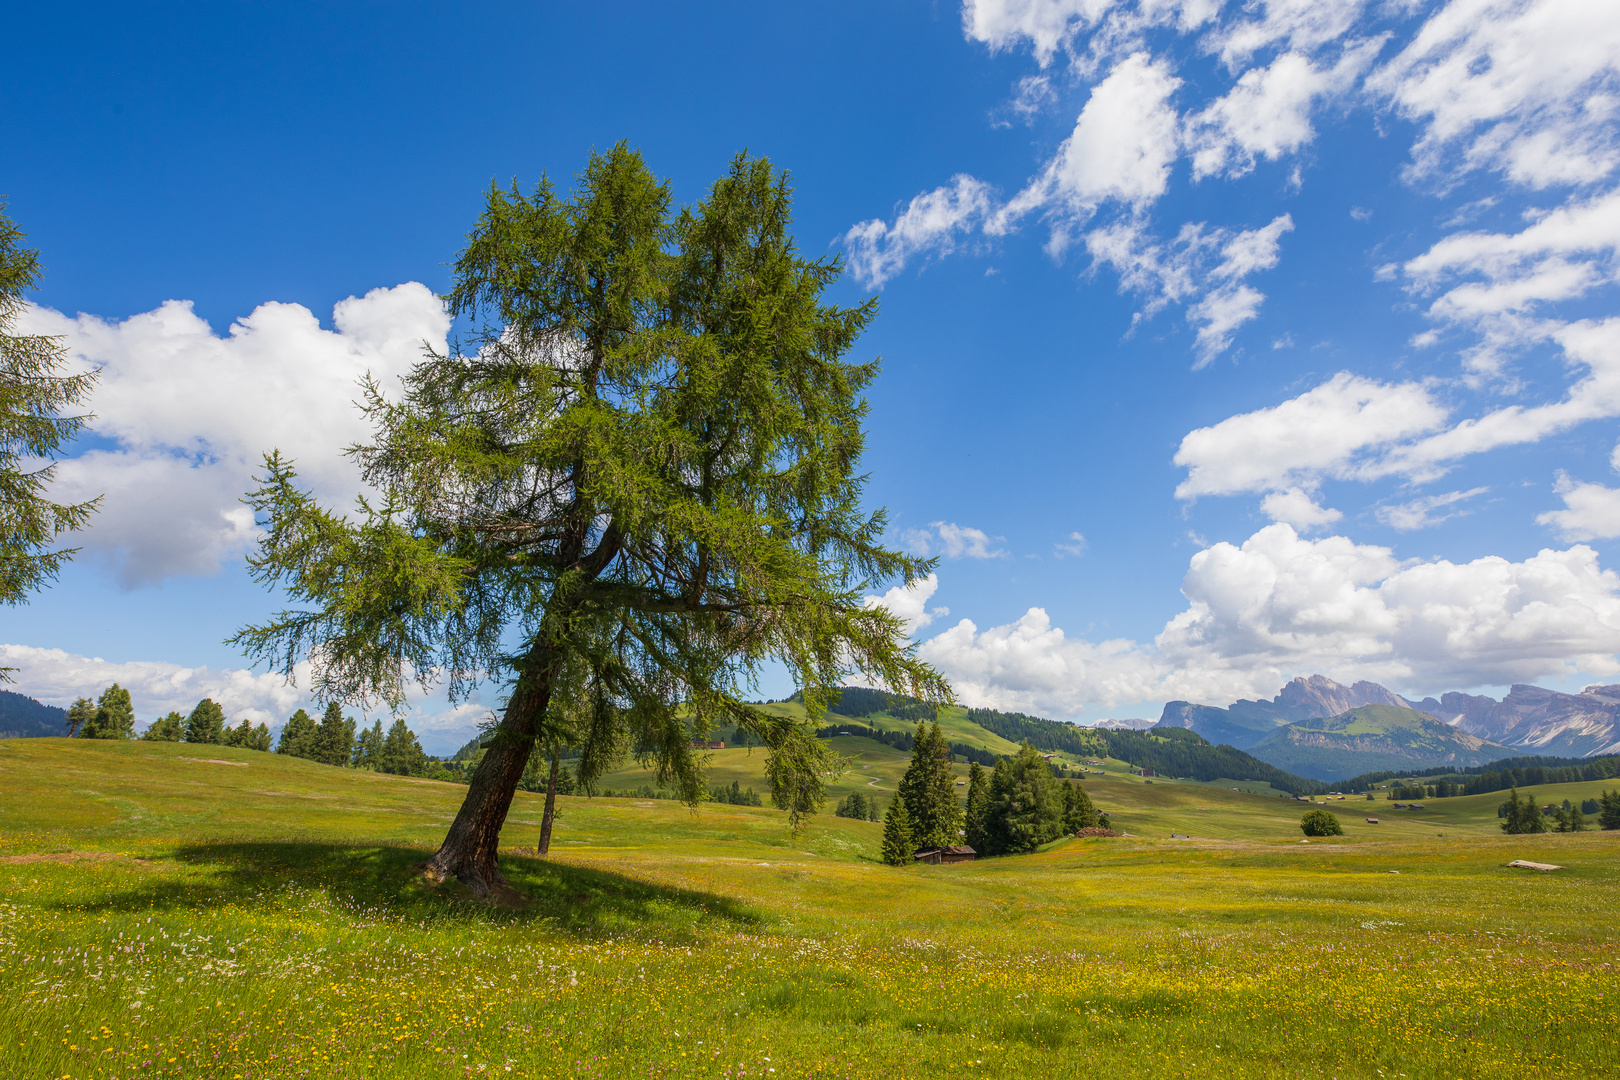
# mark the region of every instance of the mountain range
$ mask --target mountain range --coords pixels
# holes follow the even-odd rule
[[[1414,701],[1367,680],[1347,686],[1321,675],[1294,678],[1271,701],[1242,699],[1225,708],[1178,701],[1165,705],[1159,724],[1190,728],[1215,743],[1225,742],[1271,764],[1305,776],[1327,779],[1383,769],[1418,769],[1449,765],[1464,767],[1519,753],[1573,758],[1620,752],[1620,685],[1587,687],[1579,695],[1515,684],[1503,700],[1454,692]]]

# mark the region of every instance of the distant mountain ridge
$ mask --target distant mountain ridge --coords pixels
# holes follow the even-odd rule
[[[1194,730],[1213,742],[1226,742],[1269,762],[1265,752],[1296,758],[1284,749],[1323,742],[1312,737],[1271,738],[1280,728],[1338,717],[1371,705],[1422,712],[1463,735],[1542,755],[1583,758],[1620,752],[1620,685],[1587,688],[1577,695],[1516,684],[1502,701],[1459,692],[1415,702],[1373,682],[1358,682],[1348,687],[1320,674],[1296,678],[1269,701],[1238,700],[1226,708],[1175,700],[1167,704],[1158,722]],[[1468,759],[1474,749],[1460,742],[1442,753]],[[1419,767],[1415,757],[1404,764],[1372,767]],[[1453,764],[1452,759],[1436,759],[1428,764]]]
[[[1282,726],[1249,750],[1254,757],[1295,774],[1325,781],[1364,772],[1450,766],[1458,769],[1496,761],[1509,751],[1502,745],[1453,729],[1428,713],[1401,706],[1375,704],[1357,707],[1333,717],[1298,721]]]
[[[66,710],[59,707],[47,705],[20,693],[0,690],[0,738],[66,736]]]
[[[1081,725],[1107,731],[1140,731],[1147,730],[1157,725],[1160,721],[1149,719],[1116,719],[1110,718],[1097,721],[1091,724]]]

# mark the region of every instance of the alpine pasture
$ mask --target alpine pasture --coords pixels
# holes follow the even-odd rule
[[[875,861],[882,825],[819,815],[795,837],[780,810],[618,798],[563,798],[550,859],[532,855],[543,796],[519,792],[504,834],[500,866],[522,899],[493,905],[419,875],[466,789],[221,746],[56,739],[0,740],[0,1020],[7,1077],[172,1077],[782,1077],[1127,1075],[1189,1077],[1610,1076],[1618,1066],[1614,910],[1620,910],[1620,847],[1613,832],[1503,836],[1495,824],[1496,795],[1443,800],[1437,810],[1404,814],[1383,801],[1332,801],[1347,836],[1301,844],[1298,802],[1217,784],[1141,780],[1115,765],[1085,786],[1127,837],[1059,841],[1030,856],[894,870]],[[1535,792],[1537,799],[1595,795],[1596,783]],[[1517,858],[1565,866],[1546,875],[1507,868]],[[722,754],[746,777],[746,750]]]

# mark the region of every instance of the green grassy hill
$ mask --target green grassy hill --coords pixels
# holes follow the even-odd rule
[[[1208,1078],[1285,1076],[1609,1076],[1620,1066],[1612,972],[1620,965],[1620,850],[1612,833],[1507,837],[1493,830],[1496,796],[1437,801],[1430,812],[1395,818],[1384,803],[1333,802],[1336,812],[1375,806],[1390,822],[1331,842],[1300,844],[1297,802],[1188,782],[1144,781],[1113,761],[1086,785],[1133,837],[1061,841],[1033,855],[944,867],[885,868],[875,861],[880,825],[821,816],[795,836],[780,811],[651,800],[563,798],[551,859],[531,854],[543,797],[519,792],[504,831],[501,867],[517,892],[501,906],[475,904],[457,884],[432,885],[414,869],[435,848],[466,790],[452,784],[365,773],[234,748],[44,739],[0,740],[0,1012],[6,1076],[122,1080],[135,1076],[418,1080],[443,1077],[762,1077],[1139,1075]],[[1590,795],[1588,783],[1533,791],[1538,801]],[[1566,866],[1546,876],[1507,869],[1519,857]]]
[[[1453,728],[1421,711],[1384,705],[1368,705],[1331,718],[1306,720],[1283,726],[1250,748],[1252,756],[1299,775],[1325,781],[1381,770],[1422,769],[1439,766],[1463,767],[1482,764],[1511,755],[1511,749]]]

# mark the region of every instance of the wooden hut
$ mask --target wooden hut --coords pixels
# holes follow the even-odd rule
[[[935,865],[972,861],[978,857],[976,851],[968,845],[951,845],[949,846],[920,849],[914,853],[914,861]]]

